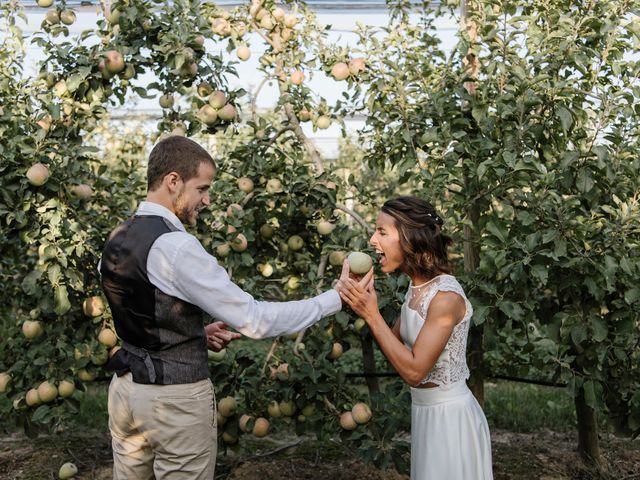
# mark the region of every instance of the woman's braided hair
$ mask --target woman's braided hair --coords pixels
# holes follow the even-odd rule
[[[447,248],[452,244],[452,238],[442,233],[443,220],[429,202],[413,196],[402,196],[386,201],[380,210],[393,217],[399,233],[401,248],[404,254],[403,272],[410,276],[418,274],[431,278],[443,273],[450,274],[453,270],[448,258]]]

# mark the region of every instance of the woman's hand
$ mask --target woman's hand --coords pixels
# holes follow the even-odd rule
[[[370,324],[373,319],[379,316],[379,312],[372,268],[359,282],[351,278],[345,279],[341,284],[338,290],[342,298],[352,309],[352,310]]]

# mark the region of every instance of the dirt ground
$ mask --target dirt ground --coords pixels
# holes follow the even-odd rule
[[[561,479],[582,480],[599,479],[640,480],[640,440],[631,441],[608,437],[601,440],[602,453],[607,464],[605,473],[595,474],[583,467],[575,450],[576,439],[574,434],[544,431],[528,434],[492,431],[494,471],[495,480],[557,480]],[[358,480],[362,479],[381,480],[408,480],[408,476],[401,475],[393,471],[382,471],[355,458],[336,445],[326,446],[309,439],[290,438],[268,443],[256,444],[256,453],[248,457],[220,453],[216,479],[225,480],[282,480],[323,479]],[[111,478],[111,455],[109,438],[107,434],[85,435],[64,434],[55,436],[43,436],[35,440],[30,440],[21,435],[13,435],[0,438],[0,480],[45,480],[56,479],[59,466],[68,461],[74,462],[79,468],[78,480],[105,480]]]

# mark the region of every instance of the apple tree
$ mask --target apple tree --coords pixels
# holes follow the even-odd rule
[[[418,24],[407,22],[407,12],[401,9],[388,28],[377,31],[363,29],[359,38],[367,53],[368,89],[344,101],[343,111],[364,111],[368,122],[362,132],[363,144],[370,144],[365,159],[382,172],[393,170],[402,178],[422,181],[421,194],[433,200],[443,212],[448,230],[456,237],[462,278],[476,310],[468,361],[477,379],[475,393],[482,400],[482,377],[492,368],[514,375],[534,375],[566,383],[568,393],[574,397],[578,421],[579,450],[587,461],[600,465],[595,412],[606,414],[621,431],[637,435],[640,430],[640,397],[638,393],[638,275],[638,111],[638,17],[633,2],[532,2],[469,1],[450,11],[446,5],[427,10]],[[452,52],[444,52],[434,21],[440,16],[461,14],[459,40]]]
[[[148,145],[149,124],[142,124],[137,131],[109,119],[109,111],[126,103],[131,94],[144,98],[157,97],[162,113],[157,135],[182,134],[226,148],[217,158],[221,171],[213,189],[217,193],[210,215],[204,215],[196,233],[244,288],[260,298],[278,300],[307,297],[331,286],[347,252],[366,248],[367,223],[347,205],[344,183],[303,130],[304,121],[321,130],[342,119],[329,103],[306,86],[305,75],[326,75],[338,81],[358,82],[366,63],[343,48],[327,45],[325,33],[302,3],[280,7],[272,2],[254,2],[226,12],[210,2],[129,0],[105,2],[96,27],[73,36],[68,32],[77,15],[61,0],[49,8],[40,30],[28,40],[45,54],[36,78],[25,73],[25,45],[18,20],[23,14],[19,1],[2,5],[2,21],[8,28],[0,58],[0,80],[2,152],[2,271],[10,300],[0,311],[9,336],[0,347],[0,392],[11,398],[11,410],[3,411],[33,435],[43,428],[54,429],[79,407],[73,391],[108,374],[103,367],[117,343],[110,315],[101,295],[96,264],[105,238],[115,224],[133,213],[145,189],[144,160]],[[396,452],[407,452],[407,444],[392,441],[395,434],[408,426],[406,414],[391,398],[408,395],[394,382],[384,390],[374,381],[369,382],[370,398],[345,381],[346,371],[336,363],[344,351],[362,348],[367,369],[373,369],[371,337],[352,314],[344,313],[291,339],[276,339],[260,364],[242,352],[211,365],[219,397],[229,397],[220,405],[222,442],[235,444],[239,431],[251,430],[260,437],[269,429],[268,419],[326,438],[341,430],[345,441],[354,441],[379,464],[404,461]],[[244,91],[228,89],[228,77],[235,74],[234,61],[248,59],[248,44],[258,39],[264,49],[259,68],[265,80],[278,84],[279,100],[272,114],[255,111],[255,100],[243,101]],[[390,277],[380,297],[386,305],[397,304],[406,285]],[[243,394],[249,390],[267,392],[263,398]],[[239,424],[241,412],[257,418]]]

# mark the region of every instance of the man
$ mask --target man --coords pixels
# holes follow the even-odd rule
[[[227,325],[252,338],[262,338],[296,332],[341,309],[342,303],[336,289],[307,300],[277,303],[256,301],[231,281],[226,272],[192,235],[186,232],[183,224],[195,225],[199,210],[209,205],[209,189],[215,173],[215,163],[209,154],[195,142],[179,135],[161,140],[152,150],[148,164],[148,194],[133,217],[116,228],[106,241],[100,265],[103,288],[113,314],[115,328],[124,345],[109,362],[116,372],[109,389],[108,406],[114,456],[114,479],[213,479],[217,446],[214,394],[207,365],[207,345],[216,351],[240,335],[226,330]],[[221,321],[203,327],[203,312]],[[348,277],[348,268],[343,268],[342,282]]]

